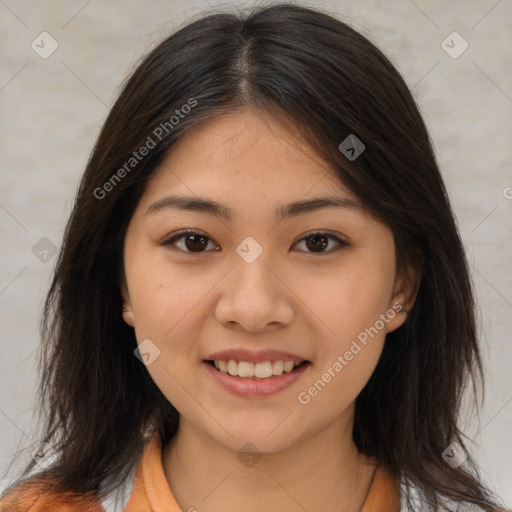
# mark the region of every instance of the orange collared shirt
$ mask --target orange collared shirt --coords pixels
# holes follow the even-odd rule
[[[145,446],[142,456],[137,465],[129,497],[124,508],[124,512],[188,512],[181,510],[174,497],[168,483],[164,472],[162,458],[162,446],[159,436],[154,435]],[[97,499],[69,493],[41,493],[42,483],[35,477],[7,492],[0,500],[0,512],[84,512],[105,512],[105,509]],[[377,468],[366,500],[360,512],[398,512],[400,507],[399,502],[399,486],[383,466]]]
[[[183,512],[177,504],[169,486],[163,469],[161,445],[158,436],[153,436],[145,449],[135,475],[133,489],[124,512],[139,512],[143,511],[160,512]],[[383,466],[377,468],[366,500],[361,512],[397,512],[399,508],[399,500],[398,487],[395,481]]]

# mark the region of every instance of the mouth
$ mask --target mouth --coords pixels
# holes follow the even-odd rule
[[[283,375],[283,373],[291,373],[295,371],[300,367],[311,363],[306,360],[300,361],[284,360],[266,361],[255,363],[247,361],[238,361],[232,359],[228,360],[206,360],[205,362],[221,373],[234,377],[257,380],[271,379]]]
[[[230,394],[245,398],[264,398],[275,394],[291,386],[300,379],[302,375],[310,369],[311,362],[306,360],[279,360],[254,362],[220,359],[203,360],[203,365],[207,372],[213,377],[213,381]]]

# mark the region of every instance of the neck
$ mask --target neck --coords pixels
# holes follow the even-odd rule
[[[313,437],[304,439],[290,447],[275,453],[258,454],[251,459],[240,460],[241,455],[220,444],[181,418],[179,431],[163,450],[163,463],[165,474],[176,501],[184,511],[217,512],[228,510],[243,510],[247,512],[266,510],[281,510],[303,512],[332,511],[359,512],[365,502],[375,470],[375,463],[359,453],[352,439],[352,422],[342,425],[335,422]]]

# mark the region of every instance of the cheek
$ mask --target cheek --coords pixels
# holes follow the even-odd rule
[[[165,337],[173,332],[175,328],[189,315],[197,313],[200,301],[215,282],[215,276],[199,273],[197,269],[171,264],[165,253],[157,254],[148,254],[146,258],[141,252],[140,257],[134,258],[131,275],[132,279],[129,282],[130,292],[136,324],[139,329],[144,330],[146,336]]]
[[[304,286],[303,293],[307,293],[305,301],[321,321],[318,340],[317,365],[306,385],[304,400],[316,401],[315,411],[330,407],[338,411],[342,410],[354,401],[371,376],[377,364],[383,348],[386,332],[386,326],[381,317],[388,309],[393,283],[392,261],[385,265],[359,257],[347,260],[346,265],[331,273],[328,279],[312,279]]]
[[[326,420],[346,409],[357,397],[368,381],[377,366],[384,345],[386,333],[386,324],[379,316],[386,312],[385,294],[382,300],[375,295],[362,293],[359,286],[353,289],[346,287],[347,294],[332,296],[330,301],[324,302],[323,319],[329,326],[328,335],[319,338],[317,363],[303,390],[303,395],[298,397],[301,404],[314,403],[315,414],[319,414]]]
[[[198,317],[201,313],[200,301],[208,288],[208,281],[194,280],[185,272],[172,271],[168,263],[154,261],[147,271],[138,275],[132,282],[133,288],[131,295],[135,324],[135,334],[139,344],[148,338],[156,346],[158,355],[146,368],[154,382],[168,400],[181,411],[188,410],[189,405],[186,399],[187,395],[184,390],[191,389],[190,380],[193,373],[191,369],[198,361],[198,348],[195,342],[198,338],[201,321]]]
[[[171,264],[165,254],[143,254],[142,252],[132,259],[131,275],[127,269],[127,277],[134,314],[135,332],[139,344],[147,338],[156,345],[159,356],[147,369],[155,382],[169,400],[178,400],[182,390],[180,383],[188,388],[194,373],[190,370],[200,365],[200,353],[201,329],[211,312],[211,305],[208,301],[210,291],[213,291],[225,273],[222,269],[206,271],[198,266],[192,266]]]
[[[393,274],[387,269],[369,264],[362,259],[359,261],[347,262],[346,266],[341,267],[323,277],[305,278],[301,281],[294,281],[303,283],[298,291],[308,307],[322,323],[328,351],[348,350],[351,341],[367,328],[371,327],[388,308],[393,285]]]
[[[315,373],[298,396],[298,401],[315,414],[316,420],[320,422],[328,422],[339,415],[353,404],[371,376],[377,364],[382,348],[382,340],[376,337],[372,342],[372,346],[365,347],[361,345],[354,353],[350,350],[337,354],[329,363]],[[351,354],[351,359],[347,359],[347,351]]]

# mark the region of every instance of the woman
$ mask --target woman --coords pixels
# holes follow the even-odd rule
[[[400,510],[499,510],[497,501],[480,481],[456,420],[465,383],[481,376],[481,361],[476,337],[473,297],[461,241],[425,126],[407,86],[395,68],[373,44],[338,19],[312,9],[284,4],[254,9],[249,15],[214,14],[190,23],[157,46],[131,75],[106,121],[83,176],[46,303],[42,332],[42,401],[48,406],[42,448],[51,446],[56,455],[45,470],[26,478],[37,466],[34,460],[0,502],[0,510],[252,511],[267,510],[395,511]]]

